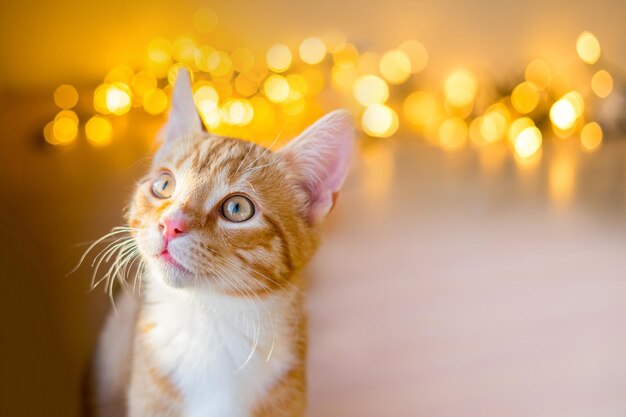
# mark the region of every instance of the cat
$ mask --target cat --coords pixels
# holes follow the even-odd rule
[[[334,205],[339,190],[346,176],[354,145],[354,126],[348,111],[338,110],[325,115],[277,152],[246,141],[206,133],[194,103],[189,75],[183,68],[175,82],[170,113],[162,132],[163,142],[155,154],[149,174],[139,181],[127,213],[129,239],[124,253],[138,256],[144,268],[140,280],[141,292],[123,291],[116,301],[117,312],[108,316],[94,354],[87,405],[93,416],[164,417],[295,417],[304,415],[306,404],[306,315],[303,308],[304,281],[300,273],[319,245],[321,224]]]

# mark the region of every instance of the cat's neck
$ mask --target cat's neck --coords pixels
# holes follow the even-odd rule
[[[245,298],[194,289],[175,289],[158,282],[151,282],[145,289],[143,296],[144,301],[138,324],[141,345],[149,348],[141,352],[153,352],[152,362],[162,374],[170,376],[185,399],[189,416],[223,416],[228,409],[228,415],[239,416],[250,415],[250,411],[282,376],[299,363],[298,343],[304,335],[301,316],[300,293],[297,289]]]

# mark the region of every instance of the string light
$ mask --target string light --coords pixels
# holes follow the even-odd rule
[[[557,137],[580,137],[580,147],[588,151],[596,150],[602,143],[602,126],[588,118],[594,114],[594,101],[587,96],[592,93],[600,99],[609,96],[615,87],[612,75],[604,69],[598,70],[582,84],[580,74],[553,67],[545,60],[535,59],[524,68],[524,77],[506,88],[476,74],[467,68],[459,68],[451,72],[443,81],[443,96],[434,88],[418,84],[430,58],[426,47],[418,40],[409,40],[383,53],[360,49],[349,41],[341,31],[330,31],[319,36],[310,36],[295,45],[277,43],[266,50],[264,55],[242,47],[227,51],[199,41],[191,35],[174,39],[155,38],[148,44],[144,64],[137,69],[126,65],[113,66],[93,92],[93,106],[98,114],[92,115],[84,126],[86,141],[98,147],[113,141],[113,118],[125,115],[135,106],[151,116],[166,112],[173,86],[180,70],[186,67],[192,77],[194,99],[203,122],[209,129],[227,134],[232,127],[244,138],[271,137],[278,133],[279,125],[299,130],[324,112],[322,104],[329,101],[361,111],[360,128],[369,136],[383,138],[393,135],[401,127],[397,111],[402,111],[403,123],[432,143],[450,151],[463,148],[468,142],[483,149],[492,149],[489,145],[508,139],[499,149],[511,149],[519,159],[530,159],[540,151],[543,141],[541,128],[550,128],[542,121],[547,118]],[[65,112],[77,106],[79,97],[77,89],[64,83],[54,91],[54,102],[62,111],[44,127],[44,140],[53,145],[70,144],[78,138],[79,119],[75,112]],[[591,32],[582,32],[576,41],[576,52],[582,62],[591,65],[600,60],[601,48],[598,39]],[[193,16],[193,28],[200,34],[212,33],[217,29],[218,17],[211,9],[201,8]]]

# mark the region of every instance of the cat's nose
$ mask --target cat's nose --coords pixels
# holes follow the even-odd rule
[[[179,218],[165,218],[160,220],[159,225],[159,229],[165,240],[167,242],[177,237],[179,237],[187,232],[187,226],[184,220]]]

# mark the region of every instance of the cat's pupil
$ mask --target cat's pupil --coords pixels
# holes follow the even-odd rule
[[[163,185],[162,190],[163,191],[165,190],[169,182],[169,180],[166,180]]]
[[[233,212],[236,213],[240,212],[239,211],[239,205],[240,207],[239,203],[236,203],[233,208]]]

